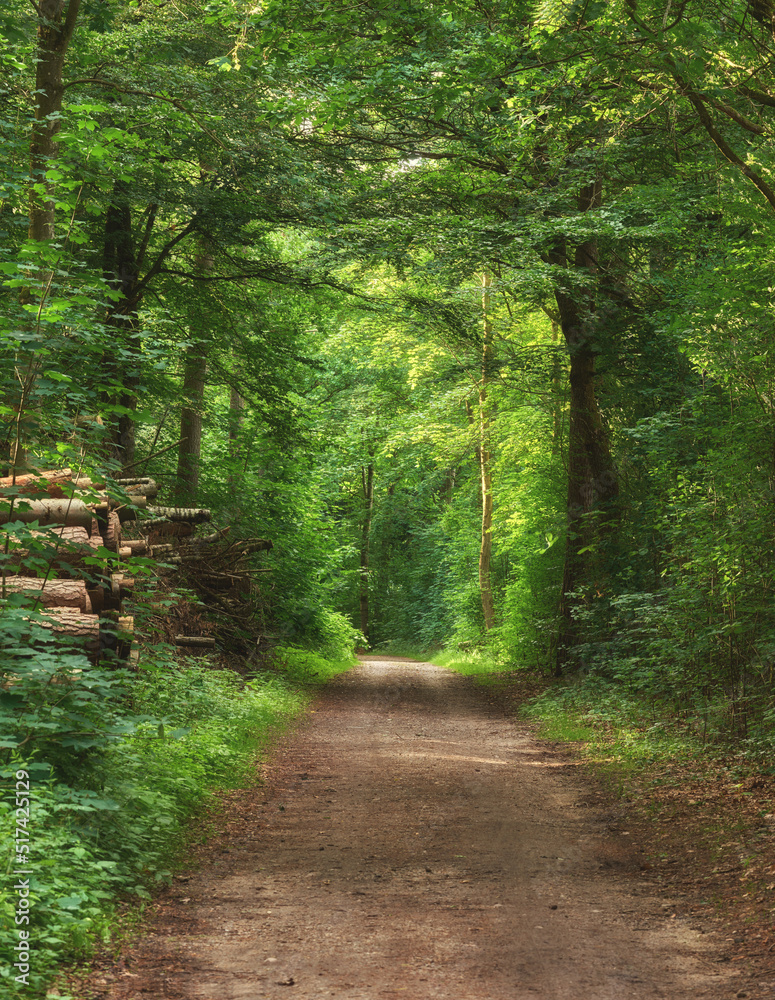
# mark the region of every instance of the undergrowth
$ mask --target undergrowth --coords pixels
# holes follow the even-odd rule
[[[431,658],[430,662],[437,666],[443,667],[466,676],[474,676],[485,682],[495,679],[503,669],[498,663],[493,656],[482,650],[462,651],[458,649],[450,649],[436,654]]]
[[[7,854],[0,898],[0,998],[42,997],[59,963],[86,960],[97,943],[107,941],[116,928],[116,904],[121,899],[147,900],[155,886],[170,879],[193,821],[219,789],[240,787],[254,780],[256,755],[308,702],[313,687],[350,666],[350,659],[329,660],[305,650],[280,649],[271,668],[246,681],[230,671],[215,670],[194,659],[175,661],[171,648],[160,646],[144,659],[137,675],[93,667],[85,660],[66,662],[66,671],[40,659],[19,673],[19,683],[3,692],[2,780],[7,789],[0,802],[0,838],[11,848],[19,826],[14,794],[17,772],[30,774],[29,818],[22,828],[29,839],[29,854]],[[19,891],[14,873],[22,863],[29,872],[29,924],[18,925]],[[14,950],[22,928],[30,931],[30,971],[17,982]]]

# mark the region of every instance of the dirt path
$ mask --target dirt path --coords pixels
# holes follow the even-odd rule
[[[122,967],[92,985],[111,1000],[256,1000],[260,998],[375,1000],[399,997],[458,1000],[614,1000],[663,996],[670,1000],[735,997],[735,980],[718,960],[714,941],[683,921],[639,879],[637,846],[604,815],[572,764],[503,717],[465,679],[426,664],[374,657],[330,686],[307,721],[275,756],[266,789],[236,797],[227,839],[206,854],[203,869],[179,882],[162,900],[154,927]]]

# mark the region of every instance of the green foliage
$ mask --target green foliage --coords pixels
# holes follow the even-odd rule
[[[254,556],[231,641],[246,661],[259,636],[278,644],[273,669],[243,686],[230,674],[174,665],[162,649],[137,676],[92,665],[73,647],[53,642],[29,600],[0,594],[2,764],[29,764],[38,781],[33,820],[50,865],[34,885],[38,926],[49,960],[97,933],[115,891],[142,893],[167,871],[184,824],[213,785],[247,774],[257,738],[302,705],[298,684],[318,684],[349,661],[367,604],[371,645],[394,651],[450,645],[453,668],[487,677],[495,665],[553,667],[565,570],[581,558],[585,570],[569,585],[577,681],[535,705],[566,736],[604,733],[617,754],[685,751],[733,736],[764,760],[775,727],[772,509],[775,376],[771,348],[773,207],[771,37],[752,6],[722,3],[716,18],[694,1],[666,13],[664,4],[625,5],[401,0],[375,9],[315,0],[141,6],[86,4],[66,57],[64,100],[44,177],[28,176],[37,19],[33,9],[14,0],[0,20],[0,450],[5,467],[71,467],[100,475],[123,466],[154,477],[179,500],[208,507],[235,539],[269,538],[274,548]],[[568,530],[568,478],[579,443],[569,439],[569,368],[586,344],[594,356],[596,398],[620,487],[613,525],[606,532],[594,507]],[[50,576],[57,555],[23,514],[20,493],[14,518],[0,528],[2,570]],[[480,575],[482,448],[491,472],[493,629],[485,629]],[[170,461],[182,437],[183,408],[203,418],[198,485],[180,484]],[[28,238],[30,198],[53,211],[53,240]],[[204,390],[182,384],[191,347],[201,351]],[[578,325],[563,329],[562,304],[576,305]],[[85,564],[96,575],[112,557],[100,550]],[[601,187],[600,203],[581,207],[591,184]],[[671,745],[669,714],[683,720]],[[493,281],[484,307],[481,272]],[[602,486],[587,468],[591,495]]]
[[[11,922],[0,935],[8,995],[39,996],[58,960],[86,955],[96,939],[110,934],[112,907],[119,896],[147,897],[155,885],[168,879],[190,830],[189,818],[209,801],[215,788],[237,787],[255,779],[255,759],[272,735],[307,704],[309,689],[350,666],[350,659],[335,663],[308,651],[284,649],[278,659],[279,668],[244,683],[236,674],[201,666],[194,660],[177,663],[160,647],[154,660],[146,658],[131,688],[113,672],[85,669],[76,683],[81,690],[99,694],[103,726],[91,719],[89,743],[69,741],[63,725],[54,733],[46,729],[47,710],[27,711],[21,725],[45,736],[6,753],[3,781],[11,788],[16,770],[24,768],[31,774],[30,867],[35,870],[31,885],[31,929],[35,954],[35,973],[29,990],[14,990],[8,958],[17,938]],[[15,814],[4,795],[0,815],[5,843],[12,843]],[[7,914],[14,903],[10,885],[6,884],[1,903]],[[80,709],[76,695],[69,698]]]
[[[618,683],[595,676],[582,676],[555,685],[528,703],[522,710],[523,717],[540,723],[540,734],[548,739],[581,743],[580,752],[589,759],[601,761],[626,769],[661,760],[686,759],[703,752],[702,735],[694,725],[674,716],[667,705],[658,703],[652,698],[635,695],[622,688]]]
[[[342,644],[329,646],[331,653],[327,656],[313,650],[287,646],[277,647],[273,659],[273,668],[279,670],[283,676],[295,683],[313,687],[320,686],[339,674],[348,670],[353,666],[354,661],[352,653],[352,635],[354,631],[344,617],[333,614],[340,638],[346,640]]]
[[[480,650],[465,651],[457,649],[449,649],[442,653],[433,655],[431,661],[434,665],[446,668],[465,676],[472,676],[485,680],[502,672],[503,666],[489,654]]]

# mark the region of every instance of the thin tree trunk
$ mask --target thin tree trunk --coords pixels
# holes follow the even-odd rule
[[[570,295],[558,288],[555,295],[559,310],[560,323],[570,357],[570,407],[568,441],[567,535],[560,607],[560,625],[556,666],[557,673],[561,673],[574,659],[572,651],[578,640],[577,626],[573,611],[576,600],[573,595],[581,586],[593,584],[594,564],[599,558],[595,551],[615,515],[615,504],[619,491],[618,475],[610,451],[596,392],[596,353],[594,322],[594,300],[581,304],[578,295]],[[590,239],[576,248],[572,266],[595,276],[598,266],[596,241]],[[598,207],[601,203],[602,185],[598,180],[582,189],[578,205],[583,212]],[[570,266],[565,246],[551,258],[553,263]],[[593,511],[599,513],[597,518],[588,517]]]
[[[553,351],[552,368],[552,454],[557,455],[562,453],[563,429],[563,417],[564,403],[562,362],[558,351]],[[557,347],[560,331],[559,324],[552,319],[552,346]]]
[[[373,511],[374,489],[374,465],[372,461],[366,467],[362,467],[362,485],[364,504],[364,512],[362,526],[360,558],[359,597],[360,615],[360,629],[366,640],[368,648],[370,631],[369,606],[370,533]],[[372,447],[369,451],[369,457],[373,458],[374,451]]]
[[[240,435],[244,420],[244,413],[246,402],[237,389],[232,387],[230,393],[229,426],[229,455],[235,461],[239,458],[240,448]]]
[[[479,384],[479,445],[478,450],[480,469],[482,516],[481,536],[479,562],[479,583],[485,628],[487,632],[493,627],[495,619],[491,583],[492,527],[493,504],[491,458],[489,447],[490,421],[487,411],[487,386],[493,355],[493,338],[490,317],[490,303],[492,279],[489,273],[485,272],[482,277],[483,342],[481,378]]]
[[[200,341],[190,346],[186,351],[183,385],[182,390],[184,405],[181,412],[180,435],[176,484],[174,492],[174,500],[177,505],[196,504],[199,484],[202,432],[202,414],[207,367],[207,345]]]
[[[196,504],[199,487],[201,461],[202,421],[209,349],[209,343],[203,339],[198,339],[186,350],[182,391],[183,401],[181,416],[176,484],[174,494],[176,504]],[[195,261],[195,269],[201,273],[209,272],[213,269],[214,259],[206,240],[201,238]],[[200,172],[204,178],[206,171],[201,167]]]

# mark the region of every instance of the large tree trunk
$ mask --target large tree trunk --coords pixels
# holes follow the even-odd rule
[[[118,180],[114,185],[113,200],[107,210],[105,228],[104,265],[105,276],[111,287],[120,294],[119,300],[113,305],[107,318],[108,325],[115,329],[120,358],[113,356],[105,359],[105,370],[114,381],[116,386],[105,400],[109,403],[118,404],[122,410],[115,416],[109,415],[110,439],[108,448],[109,456],[127,471],[134,465],[135,449],[135,412],[137,404],[137,392],[140,382],[140,362],[141,344],[137,328],[139,297],[137,290],[139,275],[132,229],[131,211],[128,192],[124,183]]]
[[[374,490],[374,466],[372,461],[366,467],[362,467],[362,485],[364,504],[361,539],[359,590],[360,628],[368,644],[370,631],[369,608],[370,531],[373,512]],[[372,459],[374,451],[370,448],[369,454]]]
[[[493,337],[490,316],[491,275],[485,271],[482,278],[483,341],[481,378],[479,384],[479,444],[478,451],[480,470],[482,516],[479,565],[479,583],[485,628],[488,632],[493,627],[495,618],[491,584],[492,526],[493,507],[491,457],[489,448],[490,420],[487,410],[487,386],[493,355]]]
[[[39,0],[37,7],[39,17],[35,63],[36,77],[34,94],[35,112],[30,145],[30,168],[32,185],[30,189],[29,238],[38,241],[48,241],[54,238],[55,207],[46,178],[47,164],[56,152],[55,136],[59,130],[63,93],[63,72],[65,58],[77,21],[81,0]]]
[[[611,454],[596,391],[595,305],[593,295],[585,303],[580,295],[558,289],[555,294],[562,329],[570,359],[570,393],[568,443],[567,537],[560,605],[560,617],[556,669],[559,674],[574,661],[573,648],[578,642],[577,624],[573,612],[577,599],[572,595],[580,588],[602,583],[593,579],[595,566],[599,561],[599,545],[616,514],[616,501],[619,491],[618,475]],[[597,245],[593,239],[576,247],[572,267],[596,276],[598,269]],[[582,189],[578,205],[583,212],[593,209],[601,204],[602,184],[598,180]],[[552,262],[567,267],[572,266],[564,245],[552,258]]]
[[[28,233],[30,241],[44,244],[54,240],[55,202],[47,176],[47,169],[57,150],[55,138],[61,124],[62,97],[64,92],[63,77],[65,58],[76,26],[81,0],[40,0],[36,7],[38,15],[37,42],[35,53],[34,117],[30,137],[30,175]],[[24,470],[27,458],[22,428],[24,416],[38,376],[40,360],[34,353],[30,355],[20,350],[18,354],[16,376],[22,391],[10,402],[16,412],[15,430],[7,453],[9,469]],[[41,299],[45,298],[53,273],[48,262],[41,261],[40,266],[28,276],[37,283]],[[21,291],[20,299],[26,303],[32,300],[32,289],[26,285]]]

